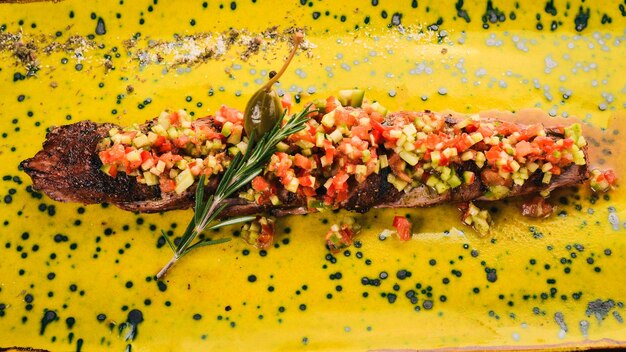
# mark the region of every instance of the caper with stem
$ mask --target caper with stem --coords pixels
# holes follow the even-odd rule
[[[293,48],[287,60],[278,73],[277,73],[251,97],[247,104],[244,115],[244,128],[247,135],[251,136],[254,130],[255,139],[259,139],[262,135],[271,130],[276,123],[282,116],[283,112],[281,100],[273,86],[285,71],[292,60],[303,38],[302,32],[295,32],[293,40]]]

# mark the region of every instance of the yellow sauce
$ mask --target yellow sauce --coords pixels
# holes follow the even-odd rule
[[[492,203],[495,226],[491,236],[482,237],[460,223],[455,204],[422,209],[374,210],[356,218],[364,228],[358,238],[361,244],[329,258],[322,236],[343,214],[326,213],[280,218],[275,244],[264,256],[238,238],[226,244],[197,250],[178,262],[160,288],[151,278],[172,255],[167,246],[157,246],[161,229],[180,235],[193,213],[189,210],[142,216],[99,205],[62,204],[26,191],[31,180],[16,165],[39,151],[48,127],[87,119],[128,125],[156,117],[161,110],[184,108],[198,117],[214,113],[222,103],[244,109],[247,99],[285,58],[288,48],[280,39],[244,61],[240,56],[246,48],[236,44],[215,59],[188,66],[169,67],[184,48],[175,46],[174,34],[221,33],[232,27],[255,34],[277,24],[279,33],[291,26],[306,27],[309,49],[296,57],[279,86],[293,95],[301,89],[301,103],[333,94],[339,89],[358,87],[390,109],[450,111],[469,113],[498,110],[519,112],[513,118],[554,115],[589,122],[588,135],[600,139],[607,135],[615,140],[592,149],[592,163],[598,165],[603,147],[613,151],[607,160],[623,179],[624,130],[626,93],[623,82],[626,20],[617,6],[555,2],[556,16],[547,4],[494,4],[507,19],[483,29],[486,2],[478,1],[459,6],[472,19],[468,24],[454,4],[369,2],[318,2],[281,4],[265,1],[181,2],[71,1],[0,5],[0,26],[6,24],[5,34],[23,31],[24,41],[35,40],[40,68],[35,77],[16,78],[15,73],[27,74],[10,49],[0,47],[0,146],[0,208],[0,347],[22,346],[55,350],[122,350],[131,344],[134,351],[222,349],[285,350],[303,349],[322,350],[402,349],[474,346],[610,345],[612,340],[626,344],[624,272],[626,268],[626,196],[623,186],[606,195],[594,195],[585,187],[556,191],[551,198],[558,212],[545,221],[521,217],[519,199]],[[64,43],[71,35],[94,35],[95,46],[87,46],[78,60],[75,51],[46,54],[41,50],[53,41]],[[393,216],[409,214],[413,225],[414,239],[402,243],[394,235],[381,242],[378,234],[391,227]],[[151,39],[164,42],[163,62],[141,65],[136,51],[149,47]],[[132,327],[121,328],[132,310],[131,321],[142,314],[134,339],[125,339]],[[583,32],[575,32],[575,18],[590,7],[590,17]],[[140,31],[136,46],[126,49],[124,42]],[[211,238],[231,236],[234,229],[224,229]],[[95,34],[101,17],[106,34]],[[107,69],[105,55],[110,55],[114,69]],[[406,297],[409,290],[415,291],[416,304]],[[441,17],[442,25],[426,30]],[[615,227],[607,219],[618,217]]]

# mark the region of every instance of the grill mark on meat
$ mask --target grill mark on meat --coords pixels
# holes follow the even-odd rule
[[[157,186],[149,186],[138,183],[134,177],[129,177],[120,171],[115,179],[100,171],[101,163],[97,153],[98,142],[107,136],[110,129],[117,126],[109,123],[97,124],[87,120],[73,124],[54,128],[48,134],[41,150],[32,158],[23,161],[20,166],[32,178],[33,187],[57,201],[90,204],[107,202],[129,211],[150,213],[189,208],[194,204],[194,186],[179,196],[175,193],[162,194]],[[446,202],[464,202],[472,200],[490,200],[485,197],[486,186],[481,182],[479,170],[473,162],[466,162],[456,170],[458,175],[465,171],[472,171],[477,175],[474,184],[461,186],[443,194],[439,194],[424,184],[405,192],[398,191],[387,180],[390,168],[383,169],[377,174],[372,174],[362,183],[355,183],[350,187],[349,198],[339,206],[345,209],[363,213],[372,208],[424,207]],[[264,206],[238,198],[225,200],[230,206],[224,211],[223,216],[255,214],[266,211],[278,216],[307,213],[314,210],[307,209],[305,198],[289,193],[280,192],[279,197],[284,203],[280,207]],[[573,165],[564,170],[562,174],[553,176],[550,184],[543,184],[540,173],[533,174],[523,186],[514,186],[508,196],[521,196],[584,182],[588,177],[588,165]],[[211,194],[216,188],[218,181],[217,177],[211,177],[204,194]],[[548,135],[558,138],[564,137],[558,128],[546,128]],[[212,126],[213,122],[210,117],[194,121],[198,125],[205,124]],[[451,126],[459,121],[448,115],[445,122]],[[146,131],[154,120],[145,123],[141,128]],[[586,159],[588,151],[584,148]]]

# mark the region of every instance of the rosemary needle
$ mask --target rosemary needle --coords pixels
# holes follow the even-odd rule
[[[264,134],[256,144],[253,133],[249,136],[248,145],[244,154],[238,153],[234,158],[221,179],[214,193],[204,200],[204,194],[205,174],[199,178],[195,194],[194,217],[192,218],[178,244],[174,244],[162,230],[162,236],[174,252],[172,259],[162,268],[156,276],[158,280],[166,275],[169,269],[181,258],[196,248],[227,242],[231,238],[224,238],[213,240],[204,240],[194,241],[199,234],[206,230],[216,229],[225,226],[250,221],[256,216],[244,216],[218,220],[220,214],[228,206],[224,201],[234,193],[246,185],[255,177],[262,173],[268,160],[276,150],[276,145],[284,139],[305,128],[305,124],[308,119],[307,115],[312,111],[309,104],[303,111],[293,115],[283,124],[286,114],[285,112],[271,130]]]

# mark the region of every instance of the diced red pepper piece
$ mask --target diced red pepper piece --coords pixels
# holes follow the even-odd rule
[[[412,234],[412,225],[405,216],[395,216],[393,220],[393,225],[396,229],[399,237],[402,241],[406,241],[410,239]]]

